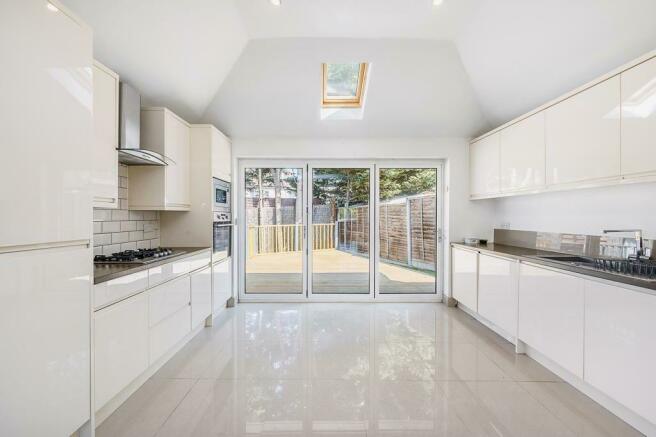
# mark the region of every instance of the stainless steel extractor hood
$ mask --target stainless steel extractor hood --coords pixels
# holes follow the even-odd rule
[[[140,127],[141,97],[135,89],[122,81],[120,85],[119,108],[119,145],[118,150],[119,158],[119,162],[127,165],[156,166],[167,166],[166,159],[163,155],[156,152],[142,148],[140,142]]]

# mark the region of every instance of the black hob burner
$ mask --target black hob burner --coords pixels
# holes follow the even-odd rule
[[[117,264],[124,263],[145,264],[183,253],[180,251],[175,251],[170,248],[158,248],[148,249],[128,250],[107,255],[96,255],[94,258],[94,263],[105,264]]]

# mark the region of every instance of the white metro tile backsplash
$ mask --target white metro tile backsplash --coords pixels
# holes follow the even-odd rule
[[[127,169],[126,165],[119,165],[119,209],[104,209],[94,208],[93,215],[94,255],[106,255],[121,251],[151,248],[160,246],[159,232],[160,228],[159,213],[155,211],[128,211],[127,207],[128,185]]]

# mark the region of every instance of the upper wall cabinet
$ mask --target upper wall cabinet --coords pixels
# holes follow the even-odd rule
[[[470,146],[470,166],[471,198],[476,199],[569,189],[584,188],[627,182],[635,182],[656,180],[656,104],[656,50],[531,112],[518,118],[472,142]],[[499,188],[497,188],[493,174],[498,164]],[[494,147],[498,141],[498,156],[494,156]]]
[[[231,140],[217,130],[212,128],[212,176],[229,182],[231,181]]]
[[[607,179],[620,176],[620,77],[615,76],[581,92],[551,107],[546,110],[546,161],[547,181],[548,185],[566,184]]]
[[[141,146],[159,153],[165,156],[168,165],[164,167],[142,166],[129,166],[129,175],[130,179],[128,201],[130,209],[147,210],[160,210],[187,211],[191,208],[190,185],[190,128],[188,123],[166,108],[142,108],[141,115]]]
[[[91,178],[91,183],[93,194],[93,206],[103,208],[118,208],[118,154],[117,150],[118,144],[118,135],[119,75],[95,60],[93,68],[93,103],[94,133],[93,164]]]
[[[622,98],[622,157],[621,162],[623,175],[645,175],[649,173],[656,173],[656,57],[624,72],[621,76]]]
[[[537,189],[543,187],[545,183],[545,126],[544,111],[531,116],[512,125],[500,132],[500,160],[501,192],[507,192]]]
[[[500,189],[499,170],[500,133],[495,133],[471,144],[470,147],[470,192],[472,197],[484,197],[493,195],[498,193]]]
[[[2,152],[0,162],[2,213],[2,225],[0,229],[0,247],[83,240],[90,240],[91,201],[89,172],[93,139],[92,35],[90,29],[67,14],[64,8],[54,11],[46,7],[47,3],[35,0],[0,1],[0,33],[2,60],[0,99],[0,148]],[[57,434],[60,428],[50,428],[51,434]]]

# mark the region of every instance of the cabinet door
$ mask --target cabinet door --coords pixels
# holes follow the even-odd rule
[[[478,270],[478,253],[468,250],[452,248],[452,297],[456,299],[459,303],[474,311],[477,311],[478,305],[478,291],[477,286],[478,280],[477,276]]]
[[[621,143],[622,155],[621,162],[623,175],[630,175],[656,172],[656,105],[653,101],[656,97],[656,57],[633,68],[621,74],[622,92],[622,139]]]
[[[149,360],[148,354],[149,338],[148,313],[148,293],[143,293],[96,312],[94,318],[95,354],[94,358],[95,368],[95,409],[98,410],[148,368]]]
[[[119,77],[106,67],[95,61],[93,69],[93,102],[94,142],[91,181],[94,207],[109,208],[118,208],[118,153],[116,149],[118,145],[118,113]]]
[[[656,332],[656,296],[591,281],[585,281],[585,380],[598,389],[640,415],[652,423],[656,423],[656,376],[654,372],[656,365],[656,351],[654,347],[654,332]]]
[[[152,327],[171,315],[183,308],[190,305],[191,300],[190,277],[187,275],[181,277],[157,286],[149,290],[149,299],[150,321],[149,325]]]
[[[212,129],[212,176],[227,181],[231,181],[231,141],[221,133]]]
[[[518,122],[501,131],[500,136],[500,161],[501,191],[513,191],[535,189],[545,186],[545,116],[543,111]]]
[[[470,192],[472,196],[482,196],[495,194],[500,191],[499,171],[500,133],[495,133],[470,145]]]
[[[91,282],[91,250],[85,246],[78,246],[0,254],[0,343],[2,347],[0,363],[0,436],[26,436],[69,435],[89,419],[90,391],[90,320],[89,313]]]
[[[231,258],[228,259],[213,265],[213,311],[215,315],[224,308],[227,300],[232,296],[232,277]]]
[[[521,264],[519,279],[518,338],[578,377],[583,378],[584,297],[584,288],[583,279],[542,268]]]
[[[551,107],[546,110],[546,146],[547,180],[548,185],[572,183],[620,176],[620,78],[616,76],[577,94]]]
[[[0,146],[2,153],[0,160],[0,198],[3,204],[0,231],[0,247],[90,239],[91,207],[91,195],[89,187],[89,171],[93,138],[92,36],[89,28],[71,19],[64,10],[54,11],[46,7],[46,3],[38,0],[0,1],[0,40],[2,44],[2,79],[0,83]]]
[[[204,269],[191,274],[191,308],[192,328],[194,328],[203,323],[203,322],[212,312],[212,267],[209,266]]]
[[[190,133],[188,125],[183,122],[167,110],[165,123],[166,137],[166,155],[173,161],[165,168],[166,174],[166,206],[185,208],[190,206]]]
[[[185,306],[150,329],[149,341],[150,345],[149,349],[150,353],[150,365],[152,365],[168,352],[186,336],[191,330],[191,306]]]
[[[486,255],[479,253],[478,300],[478,313],[499,327],[514,338],[517,333],[517,321],[518,263],[513,261]]]

